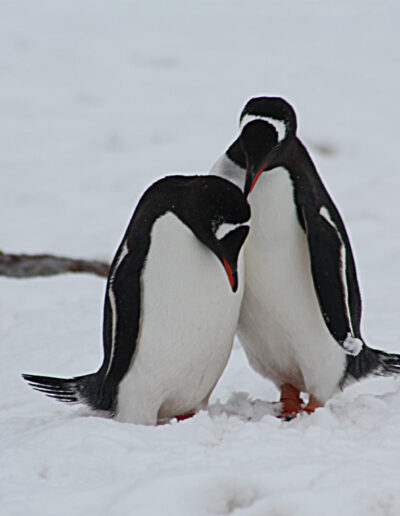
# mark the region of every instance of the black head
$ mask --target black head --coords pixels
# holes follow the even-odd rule
[[[232,183],[219,177],[210,175],[189,177],[180,176],[185,188],[181,189],[179,201],[174,204],[173,210],[180,219],[191,229],[195,236],[215,254],[221,262],[226,271],[231,288],[235,293],[238,287],[237,263],[240,250],[249,232],[250,207],[245,197],[240,189]]]
[[[246,122],[245,117],[248,117],[248,122],[252,116],[259,119],[268,121],[275,126],[280,139],[284,139],[284,132],[288,134],[290,133],[294,134],[296,131],[297,125],[295,112],[291,105],[283,99],[278,97],[257,97],[248,101],[243,110],[240,117],[240,122],[242,126]]]
[[[241,133],[239,139],[240,145],[245,157],[246,173],[244,192],[246,196],[252,191],[261,173],[278,165],[280,156],[288,143],[296,136],[296,130],[297,126],[295,113],[292,107],[282,98],[272,97],[261,97],[251,99],[246,105],[240,117]]]

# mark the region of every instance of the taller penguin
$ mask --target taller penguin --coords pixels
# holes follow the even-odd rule
[[[250,99],[241,115],[241,134],[216,164],[211,172],[232,181],[242,188],[249,199],[252,210],[252,222],[250,234],[245,246],[245,289],[239,323],[238,335],[252,367],[262,375],[272,380],[281,391],[282,417],[291,418],[303,409],[300,391],[311,396],[305,410],[309,412],[324,404],[333,393],[345,385],[368,375],[389,375],[400,372],[400,356],[369,348],[364,342],[360,333],[361,301],[354,260],[348,236],[340,214],[324,186],[306,149],[296,135],[296,116],[292,107],[282,98],[263,97]]]
[[[104,361],[97,373],[67,379],[28,375],[22,375],[36,389],[60,401],[85,403],[94,409],[104,411],[122,421],[145,424],[155,424],[161,419],[187,415],[205,406],[212,391],[224,369],[229,357],[238,320],[243,290],[241,249],[249,230],[250,208],[241,190],[231,183],[218,177],[206,176],[170,176],[155,183],[145,192],[134,213],[111,266],[106,289],[103,332]]]

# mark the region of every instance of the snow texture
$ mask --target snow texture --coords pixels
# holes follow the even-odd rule
[[[0,5],[0,193],[0,248],[6,252],[48,253],[109,261],[113,255],[139,196],[152,181],[168,173],[207,171],[237,134],[239,112],[250,96],[279,95],[288,99],[298,111],[299,131],[345,219],[355,252],[364,300],[363,336],[368,345],[399,353],[400,231],[398,153],[400,105],[399,30],[400,3],[393,2],[338,0],[334,2],[272,0],[168,1],[2,1]],[[204,516],[224,514],[243,516],[397,516],[400,512],[400,378],[373,378],[356,384],[338,394],[314,414],[285,423],[275,418],[277,391],[250,369],[237,342],[228,365],[211,399],[211,407],[191,419],[153,427],[136,426],[94,416],[82,407],[62,405],[33,391],[20,379],[21,372],[65,376],[94,371],[101,362],[101,325],[105,280],[91,275],[71,275],[25,280],[0,278],[0,516],[64,516]]]
[[[363,345],[363,343],[361,339],[353,337],[351,334],[347,334],[346,338],[343,342],[343,348],[350,354],[354,356],[356,356],[361,352]]]

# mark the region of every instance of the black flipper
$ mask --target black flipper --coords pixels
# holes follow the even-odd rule
[[[149,238],[142,237],[142,241],[145,240],[145,246],[136,253],[131,252],[128,246],[129,238],[128,233],[120,247],[112,264],[108,281],[105,301],[103,333],[104,353],[104,361],[100,373],[107,384],[117,386],[129,368],[135,351],[140,322],[141,298],[140,276],[143,262],[149,247]]]
[[[144,260],[140,253],[130,253],[127,242],[129,238],[125,237],[113,261],[108,279],[104,310],[103,340],[104,352],[104,358],[102,366],[96,373],[68,379],[22,374],[23,378],[36,390],[43,393],[47,396],[66,403],[83,403],[96,410],[108,411],[112,415],[115,411],[118,385],[128,369],[135,350],[140,317],[140,269],[137,263],[137,258]],[[142,253],[146,255],[149,245],[147,241]]]
[[[322,315],[330,332],[335,339],[345,350],[349,355],[357,355],[360,351],[362,343],[360,332],[361,302],[352,250],[343,224],[337,211],[330,206],[330,210],[323,206],[319,212],[313,207],[302,206],[301,210],[302,222],[306,232],[310,256],[312,276]]]

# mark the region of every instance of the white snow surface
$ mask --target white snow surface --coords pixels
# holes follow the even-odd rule
[[[169,173],[206,172],[237,134],[239,112],[250,96],[279,95],[288,99],[298,112],[299,132],[345,219],[355,252],[364,302],[363,337],[370,346],[400,353],[399,296],[400,230],[398,145],[400,112],[399,31],[400,3],[392,1],[230,0],[110,1],[0,1],[0,249],[7,252],[45,252],[111,260],[140,194],[155,179]],[[105,280],[87,275],[67,275],[58,277],[23,280],[0,278],[0,516],[78,516],[82,515],[195,516],[229,514],[240,516],[394,516],[400,515],[400,378],[373,378],[356,384],[336,395],[317,413],[285,423],[274,417],[276,389],[250,369],[238,344],[212,397],[210,408],[189,420],[152,427],[136,426],[94,416],[84,408],[57,403],[30,389],[20,378],[21,372],[65,376],[94,371],[101,362],[101,325]]]

